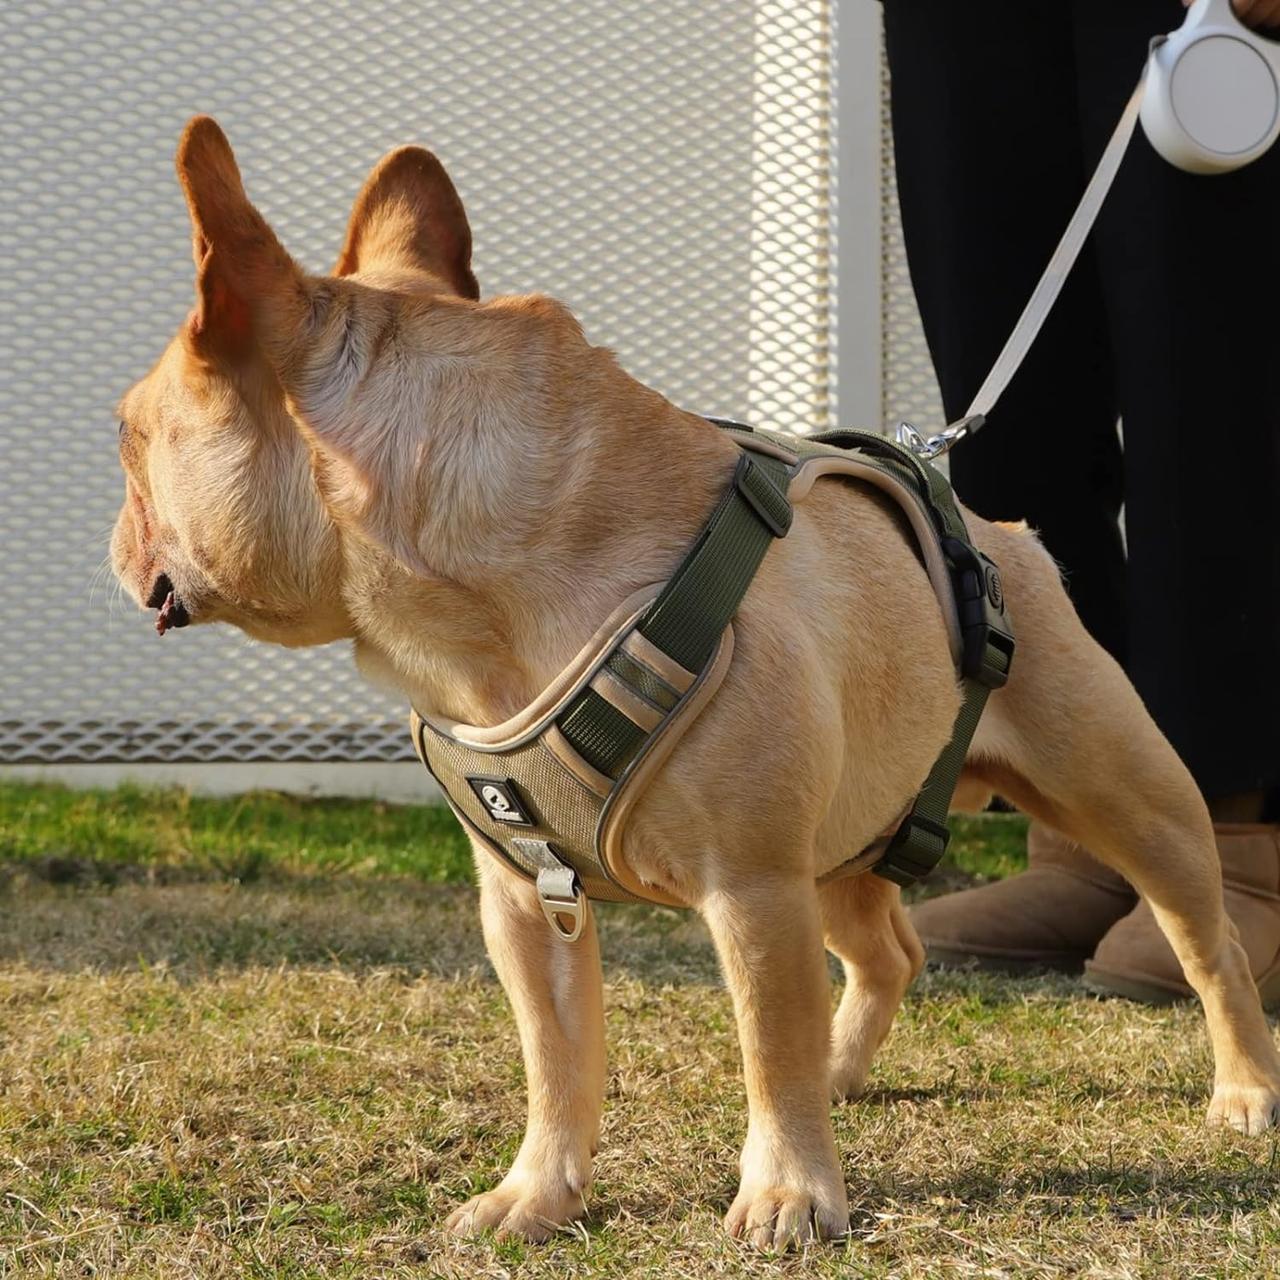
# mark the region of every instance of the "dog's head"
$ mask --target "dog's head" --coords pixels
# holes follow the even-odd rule
[[[220,128],[207,117],[191,121],[180,142],[176,166],[192,222],[197,304],[153,369],[125,395],[120,408],[120,453],[127,493],[112,536],[112,567],[139,605],[158,610],[158,630],[191,622],[229,621],[258,637],[290,644],[320,643],[352,633],[341,591],[341,528],[329,499],[357,501],[361,468],[328,467],[309,423],[327,432],[329,464],[358,447],[377,449],[369,423],[404,414],[404,377],[396,377],[399,402],[390,406],[379,345],[401,340],[391,308],[416,300],[469,306],[479,291],[470,268],[471,234],[457,193],[435,156],[417,147],[393,151],[374,169],[357,199],[333,276],[309,277],[294,263],[245,194],[234,156]]]

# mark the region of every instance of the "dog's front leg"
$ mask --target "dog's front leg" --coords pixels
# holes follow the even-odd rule
[[[465,1235],[487,1228],[531,1240],[545,1240],[559,1227],[583,1215],[600,1125],[605,1069],[602,987],[597,934],[589,911],[580,937],[570,944],[555,936],[541,912],[533,886],[497,864],[488,851],[477,851],[483,928],[488,952],[513,1006],[521,1040],[528,1087],[528,1120],[524,1139],[510,1171],[495,1189],[472,1198],[452,1213],[447,1222],[448,1230]]]
[[[847,1192],[831,1129],[829,1064],[830,990],[815,884],[797,879],[756,874],[742,877],[742,883],[714,892],[700,905],[716,944],[734,1003],[743,1058],[749,1111],[747,1139],[741,1156],[741,1186],[724,1222],[731,1235],[747,1237],[756,1247],[781,1249],[797,1243],[844,1234],[848,1225]]]

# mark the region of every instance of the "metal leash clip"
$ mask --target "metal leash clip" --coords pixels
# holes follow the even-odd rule
[[[983,425],[985,418],[980,414],[972,414],[946,427],[937,434],[926,437],[910,422],[901,421],[896,428],[896,442],[923,460],[929,461],[945,453],[959,440],[974,433]]]

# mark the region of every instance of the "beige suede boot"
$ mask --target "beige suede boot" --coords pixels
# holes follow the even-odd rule
[[[976,962],[980,967],[1012,972],[1044,967],[1077,973],[1107,932],[1133,909],[1137,895],[1123,879],[1059,833],[1037,822],[1028,831],[1028,870],[1001,881],[922,902],[909,909],[910,918],[927,949],[929,961],[951,967]]]
[[[1280,1006],[1280,826],[1269,824],[1215,824],[1215,830],[1222,866],[1226,912],[1237,928],[1265,1007]],[[1156,923],[1149,905],[1144,901],[1107,933],[1086,967],[1085,985],[1094,992],[1158,1004],[1194,997],[1193,991],[1185,982],[1180,965]]]

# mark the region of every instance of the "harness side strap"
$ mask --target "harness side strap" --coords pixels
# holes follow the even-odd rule
[[[772,540],[786,535],[792,520],[792,507],[786,495],[788,468],[784,462],[742,450],[731,483],[679,567],[637,623],[637,632],[691,676],[701,671],[713,655],[724,630],[736,612]],[[595,769],[615,780],[637,754],[651,733],[590,687],[575,698],[557,720],[558,728],[578,753]]]
[[[942,858],[949,840],[948,810],[968,752],[990,693],[1007,682],[1015,647],[999,574],[994,565],[965,538],[945,537],[942,544],[949,561],[961,627],[963,648],[961,666],[963,699],[949,743],[938,757],[913,805],[892,838],[880,862],[873,868],[877,874],[905,887],[928,875]],[[954,518],[960,520],[953,498],[946,501]]]
[[[891,839],[881,859],[872,869],[878,875],[906,888],[925,877],[938,865],[946,850],[950,835],[947,819],[951,801],[971,743],[991,691],[991,687],[974,678],[963,681],[963,701],[954,725],[951,739],[934,764],[922,789]]]
[[[873,870],[879,875],[905,887],[927,876],[942,858],[949,840],[948,809],[989,694],[1007,682],[1015,647],[1011,625],[1006,613],[1002,582],[996,566],[972,544],[950,484],[937,469],[888,441],[859,432],[838,432],[825,437],[833,443],[854,444],[916,484],[930,510],[950,567],[962,637],[961,673],[963,700],[948,744],[934,764],[923,787]]]
[[[743,450],[739,457],[732,482],[680,566],[637,624],[641,635],[691,672],[700,672],[713,653],[725,626],[731,621],[772,541],[787,534],[792,520],[792,508],[786,494],[789,467],[781,461]]]

